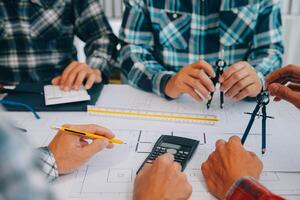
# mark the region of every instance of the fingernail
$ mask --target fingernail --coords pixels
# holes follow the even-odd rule
[[[210,100],[212,98],[211,95],[208,95],[207,100]]]

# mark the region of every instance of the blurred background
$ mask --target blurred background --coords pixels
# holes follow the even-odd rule
[[[281,7],[283,23],[284,35],[285,48],[284,65],[291,64],[291,63],[300,65],[300,0],[281,0]],[[123,11],[123,4],[122,0],[100,0],[101,3],[112,27],[116,35],[118,35],[121,23]],[[80,41],[80,40],[76,38],[75,43],[78,49],[78,57],[79,61],[84,62],[85,60],[85,56],[83,51],[84,43]],[[113,72],[112,83],[119,83],[119,76],[118,72]]]

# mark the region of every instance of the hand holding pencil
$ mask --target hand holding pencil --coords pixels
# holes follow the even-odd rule
[[[110,149],[115,145],[108,141],[114,138],[114,134],[109,130],[103,127],[96,125],[64,125],[63,129],[77,130],[80,132],[86,132],[90,133],[94,135],[102,136],[101,139],[95,139],[89,144],[85,139],[89,138],[86,136],[78,136],[78,134],[65,134],[69,131],[64,131],[60,130],[55,137],[51,142],[48,147],[54,156],[58,171],[59,175],[71,173],[87,162],[90,159],[97,153],[105,149],[105,148]]]

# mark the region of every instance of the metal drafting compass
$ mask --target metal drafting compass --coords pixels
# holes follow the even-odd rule
[[[257,104],[253,112],[254,113],[244,113],[247,114],[251,114],[251,117],[247,127],[241,140],[242,144],[244,144],[249,134],[254,122],[255,118],[258,117],[258,118],[262,117],[262,153],[263,155],[266,151],[266,124],[267,118],[274,119],[274,117],[268,116],[267,115],[267,111],[266,106],[269,104],[270,100],[270,96],[268,91],[262,91],[257,97]],[[260,113],[260,111],[261,109],[262,113]]]
[[[227,64],[226,63],[223,59],[219,59],[218,61],[217,59],[216,65],[216,69],[217,69],[216,73],[216,77],[212,79],[214,85],[216,88],[217,83],[219,83],[219,79],[222,75]],[[223,109],[224,105],[224,92],[221,91],[220,94],[220,108]],[[214,93],[213,91],[211,94],[211,98],[208,102],[207,105],[207,109],[210,109],[211,103],[213,99]]]

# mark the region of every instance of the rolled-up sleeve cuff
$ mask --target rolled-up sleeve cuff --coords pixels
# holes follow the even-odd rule
[[[51,182],[55,180],[59,176],[58,171],[58,170],[55,158],[53,154],[49,148],[47,147],[40,147],[39,149],[38,147],[41,162],[41,166],[42,172],[44,172],[46,175],[49,182]]]
[[[89,66],[93,69],[98,69],[100,70],[102,75],[102,80],[105,82],[103,83],[108,83],[109,81],[111,69],[111,63],[109,63],[106,59],[99,57],[89,57],[91,58],[87,58],[87,65]]]
[[[168,82],[175,74],[176,73],[172,72],[167,71],[165,72],[160,72],[155,75],[153,79],[153,92],[156,94],[169,100],[173,99],[169,97],[165,94],[165,89]]]
[[[257,74],[259,78],[262,85],[263,90],[264,90],[268,89],[266,87],[266,83],[264,74],[261,72],[257,72]]]
[[[249,199],[261,200],[265,199],[280,200],[285,199],[281,197],[276,195],[271,192],[266,188],[255,180],[254,178],[250,177],[243,177],[234,183],[234,184],[228,191],[226,196],[226,200],[238,200]]]

